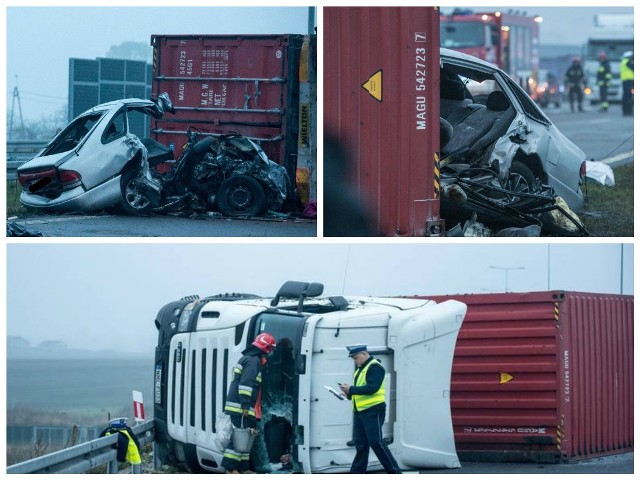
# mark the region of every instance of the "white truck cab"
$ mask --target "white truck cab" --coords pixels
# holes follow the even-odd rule
[[[277,345],[263,370],[261,435],[252,452],[253,468],[264,473],[280,469],[280,455],[289,454],[295,473],[331,473],[348,472],[355,453],[352,438],[353,415],[350,401],[336,398],[325,386],[339,390],[336,383],[352,383],[354,363],[347,355],[346,345],[367,343],[369,352],[386,368],[387,414],[382,434],[402,469],[455,468],[460,466],[455,449],[449,398],[451,369],[456,338],[466,312],[466,305],[456,301],[435,302],[430,300],[374,297],[321,297],[324,287],[319,283],[286,282],[273,300],[239,293],[202,298],[192,297],[168,304],[160,310],[156,322],[159,332],[155,369],[154,415],[156,427],[156,452],[163,464],[182,465],[190,471],[221,471],[222,452],[217,442],[216,419],[222,413],[233,368],[243,351],[259,333],[268,332],[275,336]],[[369,471],[382,470],[375,455],[369,456]]]

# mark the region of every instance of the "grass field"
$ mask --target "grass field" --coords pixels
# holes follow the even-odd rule
[[[587,184],[587,200],[583,211],[579,215],[585,226],[592,236],[603,237],[634,237],[634,213],[633,209],[634,187],[633,181],[634,173],[633,163],[614,169],[615,187],[606,187],[591,181]]]
[[[20,184],[15,180],[7,180],[7,218],[14,216],[22,216],[26,214],[26,210],[21,204],[19,200],[21,189],[22,191]]]

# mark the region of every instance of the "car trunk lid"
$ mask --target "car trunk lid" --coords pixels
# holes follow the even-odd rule
[[[59,166],[70,158],[74,151],[68,151],[51,155],[41,156],[37,156],[25,164],[18,168],[18,173],[27,172],[32,172],[54,168]]]

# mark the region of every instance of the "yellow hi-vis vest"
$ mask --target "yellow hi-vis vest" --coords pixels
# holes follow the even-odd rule
[[[136,444],[130,434],[124,429],[117,429],[117,432],[124,435],[128,440],[127,450],[125,456],[125,460],[133,465],[141,464],[141,456]],[[112,434],[112,432],[106,432],[104,436],[108,436]]]
[[[385,382],[384,379],[378,391],[370,395],[352,395],[353,411],[362,411],[374,406],[385,402]],[[366,365],[363,369],[357,369],[354,374],[354,386],[364,386],[366,383],[366,378],[367,372],[370,366],[375,363],[381,366],[380,362],[376,359],[374,359]]]
[[[129,440],[126,456],[127,461],[132,464],[141,464],[141,457],[137,447],[135,443],[127,431],[121,431],[120,432],[127,436]]]
[[[621,81],[634,80],[634,70],[630,69],[628,65],[630,60],[629,58],[626,58],[622,60],[620,67],[620,77]]]

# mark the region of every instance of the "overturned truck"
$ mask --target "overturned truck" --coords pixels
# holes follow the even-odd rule
[[[454,445],[449,396],[451,368],[455,343],[467,308],[459,301],[435,302],[423,299],[322,297],[323,285],[315,283],[286,282],[273,299],[244,294],[225,294],[205,298],[189,297],[167,304],[159,311],[155,323],[159,333],[155,364],[154,415],[156,431],[156,451],[162,463],[183,467],[190,471],[219,471],[224,448],[217,421],[222,413],[233,369],[242,352],[260,332],[270,332],[278,343],[262,372],[263,416],[260,435],[251,454],[254,470],[267,473],[285,468],[280,459],[286,455],[295,473],[348,473],[355,451],[352,440],[352,413],[350,402],[336,398],[326,387],[351,380],[354,366],[347,356],[346,345],[364,343],[386,369],[387,416],[381,431],[402,469],[435,468],[455,468],[460,466]],[[369,471],[383,469],[373,455],[369,457]]]

